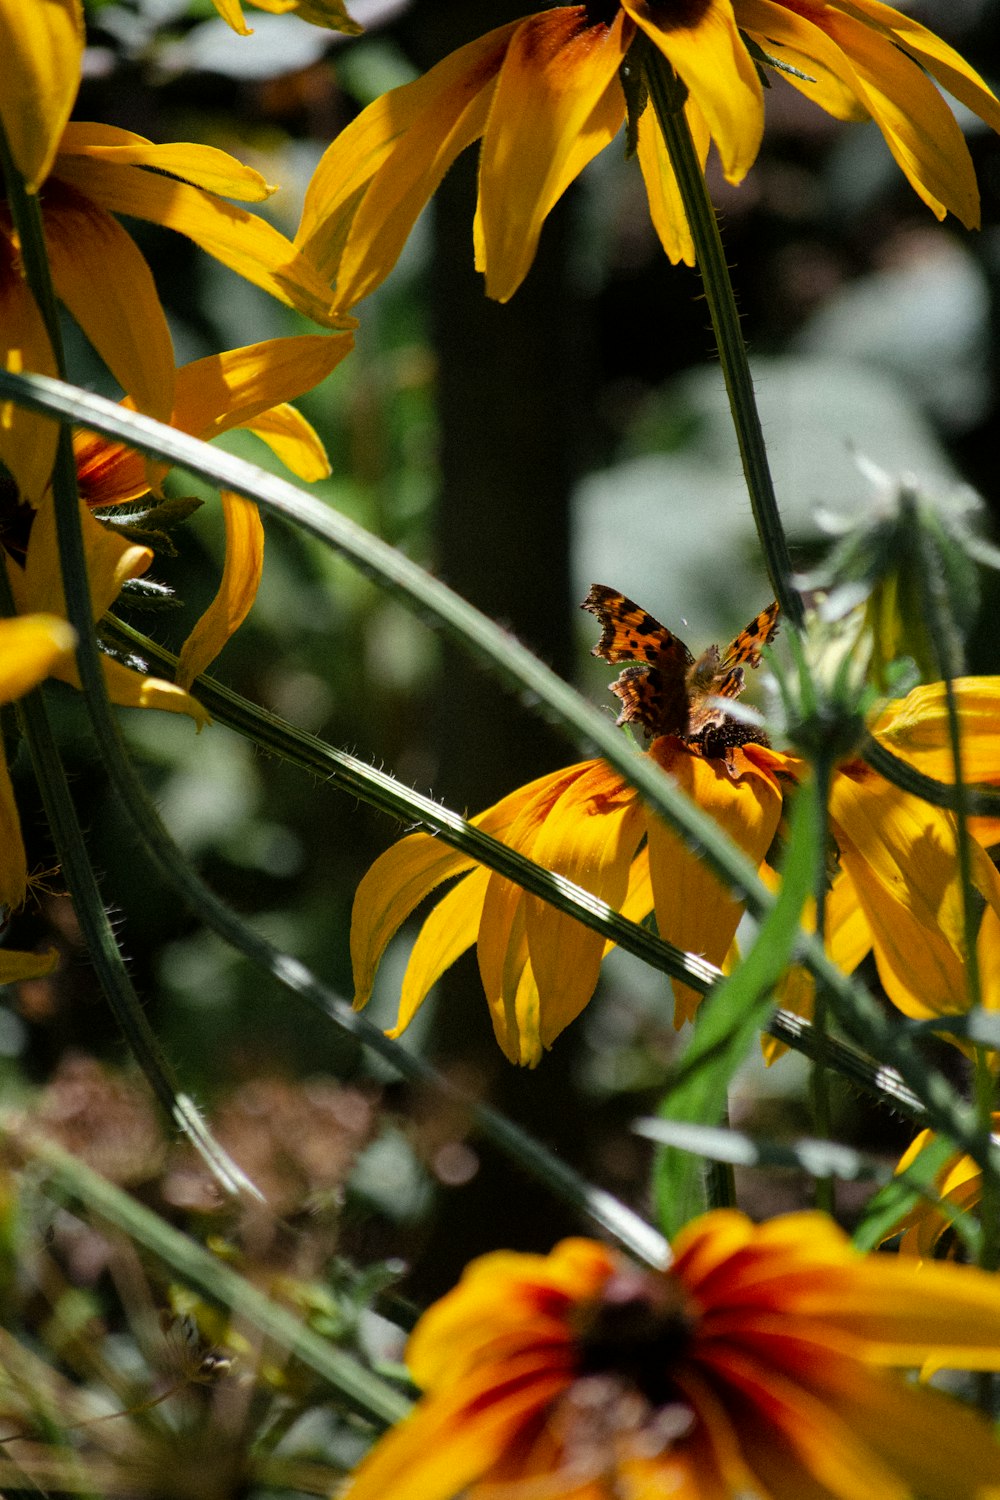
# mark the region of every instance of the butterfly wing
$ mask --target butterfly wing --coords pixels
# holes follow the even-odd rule
[[[693,659],[685,643],[627,597],[603,585],[594,584],[581,607],[596,615],[602,627],[602,636],[592,653],[613,663],[630,662],[610,689],[623,704],[618,723],[638,722],[652,736],[687,733],[689,712],[686,676]]]
[[[724,654],[718,668],[719,682],[713,690],[719,696],[738,696],[743,686],[743,667],[757,668],[761,661],[761,649],[773,640],[779,625],[779,606],[777,602],[773,602],[744,627],[733,640]],[[728,690],[726,684],[729,679],[738,676],[738,685],[735,691]]]

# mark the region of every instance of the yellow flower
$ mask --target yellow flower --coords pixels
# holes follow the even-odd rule
[[[1,623],[8,636],[0,635],[0,702],[12,700],[48,675],[80,687],[73,651],[73,634],[67,623],[56,536],[54,507],[50,501],[33,511],[21,506],[19,518],[31,523],[26,548],[19,547],[20,561],[9,553],[4,559],[16,609],[16,618]],[[152,561],[153,552],[107,530],[81,502],[80,515],[95,620],[99,620],[117,596],[126,580],[142,574]],[[179,686],[135,671],[106,656],[101,663],[111,701],[128,706],[158,708],[189,714],[200,728],[209,718],[204,708]],[[14,909],[23,902],[27,886],[26,860],[14,798],[6,768],[0,756],[0,905]],[[7,640],[19,643],[8,652]]]
[[[325,327],[343,326],[331,311],[329,289],[286,237],[262,219],[227,200],[262,201],[273,191],[258,173],[216,148],[195,144],[156,145],[132,132],[101,124],[67,123],[79,83],[84,28],[78,0],[0,0],[0,44],[5,50],[0,118],[13,162],[41,203],[45,237],[56,293],[138,408],[166,421],[174,406],[174,360],[170,334],[148,265],[135,243],[114,216],[120,214],[154,222],[185,235],[231,269]],[[20,246],[6,201],[0,200],[0,345],[6,369],[56,374],[55,361],[42,320],[24,279]],[[27,496],[40,494],[51,470],[56,429],[50,420],[5,404],[0,409],[0,457]]]
[[[639,33],[663,54],[689,92],[685,110],[702,163],[714,139],[727,180],[738,184],[755,160],[763,125],[762,87],[741,33],[788,68],[789,81],[837,118],[875,119],[909,181],[940,218],[950,209],[969,227],[978,223],[978,191],[961,131],[924,69],[995,129],[1000,129],[1000,105],[976,72],[930,31],[876,0],[686,0],[559,5],[504,26],[457,50],[412,84],[391,91],[364,110],[329,147],[310,184],[296,241],[336,286],[338,306],[349,308],[379,285],[393,266],[420,211],[459,152],[481,137],[478,202],[474,230],[476,267],[485,273],[487,295],[506,302],[528,273],[545,217],[586,164],[614,139],[627,114],[619,71]],[[676,182],[651,106],[638,119],[636,147],[654,225],[670,260],[693,264],[694,252]]]
[[[206,441],[224,431],[243,427],[258,435],[295,474],[309,482],[326,477],[330,471],[324,447],[311,425],[288,401],[319,383],[354,346],[351,333],[329,336],[302,336],[272,340],[201,359],[178,369],[171,425]],[[224,573],[219,590],[182,647],[177,681],[186,688],[212,661],[246,617],[256,595],[263,567],[264,532],[257,505],[224,491],[221,496],[227,534]],[[121,504],[143,497],[151,488],[151,467],[135,450],[92,433],[76,432],[74,440],[80,495],[92,509]],[[164,470],[152,465],[152,478],[161,479]]]
[[[275,14],[295,13],[300,19],[350,35],[360,34],[363,28],[351,19],[340,0],[249,0],[256,8]],[[249,34],[253,28],[247,27],[240,0],[212,0],[219,14],[237,32],[244,35]]]
[[[458,1286],[423,1315],[407,1347],[407,1362],[424,1395],[412,1415],[378,1442],[347,1487],[345,1500],[444,1500],[557,1495],[566,1500],[652,1500],[732,1500],[750,1495],[782,1500],[970,1500],[1000,1486],[1000,1450],[987,1419],[944,1393],[902,1379],[895,1368],[935,1363],[978,1370],[1000,1367],[1000,1291],[995,1278],[968,1267],[914,1264],[888,1255],[859,1256],[836,1225],[819,1214],[795,1214],[757,1226],[735,1211],[717,1211],[691,1223],[679,1236],[669,1271],[641,1271],[597,1242],[564,1240],[547,1256],[498,1252],[471,1262]]]
[[[901,1232],[899,1252],[925,1259],[940,1257],[939,1245],[950,1229],[950,1219],[931,1203],[921,1199],[916,1206],[897,1223],[886,1238]],[[948,1159],[938,1172],[935,1183],[937,1193],[957,1215],[976,1209],[982,1199],[982,1172],[978,1164],[965,1154],[957,1153]],[[936,1137],[931,1130],[920,1132],[900,1159],[896,1169],[897,1173],[904,1172]],[[1000,1130],[1000,1114],[993,1114],[994,1131]]]
[[[366,1004],[385,945],[423,898],[453,876],[464,878],[438,902],[424,923],[407,964],[394,1036],[405,1028],[437,979],[473,942],[497,1040],[510,1061],[532,1066],[591,999],[608,944],[602,936],[427,834],[415,833],[384,853],[367,872],[355,897],[351,938],[356,1007]],[[644,806],[627,780],[599,759],[551,773],[512,793],[471,822],[538,863],[584,887],[634,921],[655,911],[660,936],[719,965],[730,950],[743,907],[684,842]],[[696,705],[716,683],[705,680],[687,696],[673,733],[658,732],[656,688],[668,666],[653,667],[655,646],[663,638],[689,656],[689,686],[707,661],[720,666],[714,647],[696,664],[675,637],[623,596],[595,585],[585,607],[600,615],[605,633],[596,651],[612,661],[640,658],[647,665],[627,667],[613,689],[626,702],[621,719],[642,719],[655,737],[647,753],[759,866],[774,838],[782,807],[782,780],[791,761],[741,730],[723,737]],[[675,980],[676,1025],[692,1017],[700,996]],[[641,619],[648,630],[648,647],[626,631],[611,642],[615,622]],[[745,631],[730,648],[719,669],[739,659],[755,665],[760,656],[742,643]],[[729,697],[742,687],[742,670],[729,670]],[[775,607],[760,617],[773,632]],[[684,663],[674,658],[683,694]]]
[[[848,973],[872,950],[886,995],[906,1016],[925,1021],[967,1011],[970,1003],[964,942],[963,910],[954,815],[894,786],[860,760],[839,766],[831,787],[830,820],[841,866],[828,897],[825,940],[832,958]],[[913,768],[946,783],[954,780],[944,683],[924,684],[884,708],[870,729],[875,739]],[[1000,677],[970,677],[955,681],[963,745],[963,772],[969,781],[1000,783]],[[986,1008],[1000,1009],[1000,876],[985,849],[1000,840],[1000,821],[990,818],[972,818],[972,879],[982,906],[976,946]],[[811,1015],[812,981],[798,969],[783,983],[779,1003],[806,1016]],[[769,1041],[764,1052],[773,1059],[783,1048]]]

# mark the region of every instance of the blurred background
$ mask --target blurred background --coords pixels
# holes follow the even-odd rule
[[[650,226],[638,169],[617,145],[595,161],[547,222],[534,269],[509,306],[488,303],[472,264],[475,151],[451,171],[389,281],[360,308],[356,352],[301,406],[327,443],[334,474],[316,493],[436,572],[611,711],[609,668],[590,659],[596,623],[577,608],[592,580],[626,591],[697,648],[728,637],[769,600],[697,275],[666,263]],[[912,477],[953,506],[978,490],[987,534],[1000,501],[997,425],[1000,285],[1000,142],[960,107],[984,200],[982,233],[937,224],[903,180],[875,127],[840,126],[776,77],[767,97],[768,128],[758,164],[738,190],[710,171],[751,355],[777,489],[799,567],[822,549],[824,515],[860,516],[873,504],[855,454]],[[361,1265],[388,1259],[404,1296],[420,1303],[451,1285],[469,1256],[499,1244],[544,1249],[576,1225],[567,1211],[468,1134],[468,1121],[401,1084],[203,929],[142,866],[70,692],[54,695],[83,822],[132,975],[169,1056],[232,1150],[289,1217],[326,1225],[300,1272],[323,1276],[334,1254]],[[578,757],[553,729],[332,555],[270,520],[264,583],[251,616],[214,666],[215,676],[251,699],[470,814],[525,781]],[[307,181],[327,143],[368,102],[524,8],[503,0],[354,0],[367,34],[354,40],[247,7],[254,36],[235,37],[206,0],[87,0],[90,43],[77,113],[161,140],[199,140],[235,153],[282,187],[263,211],[292,235]],[[127,730],[171,829],[217,891],[343,995],[350,996],[349,917],[359,877],[402,830],[352,798],[263,757],[231,732],[136,713]],[[405,1038],[467,1088],[504,1108],[596,1181],[644,1209],[649,1156],[628,1125],[653,1104],[676,1043],[667,981],[615,953],[594,1001],[532,1075],[511,1069],[496,1049],[473,958],[456,966]],[[169,1157],[82,951],[71,908],[53,874],[7,932],[14,947],[57,940],[64,958],[56,975],[0,993],[0,1088],[33,1103],[61,1138],[181,1221],[212,1211],[211,1191],[190,1165]],[[133,222],[171,318],[178,361],[311,327],[169,232]],[[171,608],[130,614],[135,625],[175,650],[215,590],[222,552],[222,519],[210,493],[174,476],[172,490],[207,501],[153,571],[176,592]],[[905,7],[957,46],[995,87],[1000,80],[999,0],[929,0]],[[732,1104],[739,1123],[785,1133],[807,1128],[799,1064],[789,1057],[771,1069],[749,1064]],[[898,1123],[838,1093],[838,1134],[893,1153],[906,1141]],[[774,1175],[740,1180],[743,1204],[759,1214],[802,1201],[802,1183]],[[996,589],[987,582],[969,662],[975,671],[1000,670]],[[385,959],[370,1014],[390,1026],[408,946],[403,934]],[[35,869],[54,864],[27,766],[16,764]],[[71,372],[81,384],[118,394],[80,334],[68,329]],[[266,449],[243,433],[221,441],[266,467]]]

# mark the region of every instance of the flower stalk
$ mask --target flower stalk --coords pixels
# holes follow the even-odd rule
[[[788,545],[777,504],[734,293],[716,217],[683,108],[686,92],[660,50],[645,43],[642,47],[642,69],[683,200],[717,344],[756,528],[773,590],[785,618],[795,627],[801,627],[803,616],[801,600],[793,584]]]

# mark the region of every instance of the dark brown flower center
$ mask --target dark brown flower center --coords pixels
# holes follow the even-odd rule
[[[578,1377],[608,1376],[631,1388],[653,1409],[663,1407],[679,1400],[672,1372],[690,1344],[694,1325],[693,1315],[677,1282],[666,1276],[626,1269],[612,1276],[604,1288],[601,1299],[581,1329],[578,1339]]]

